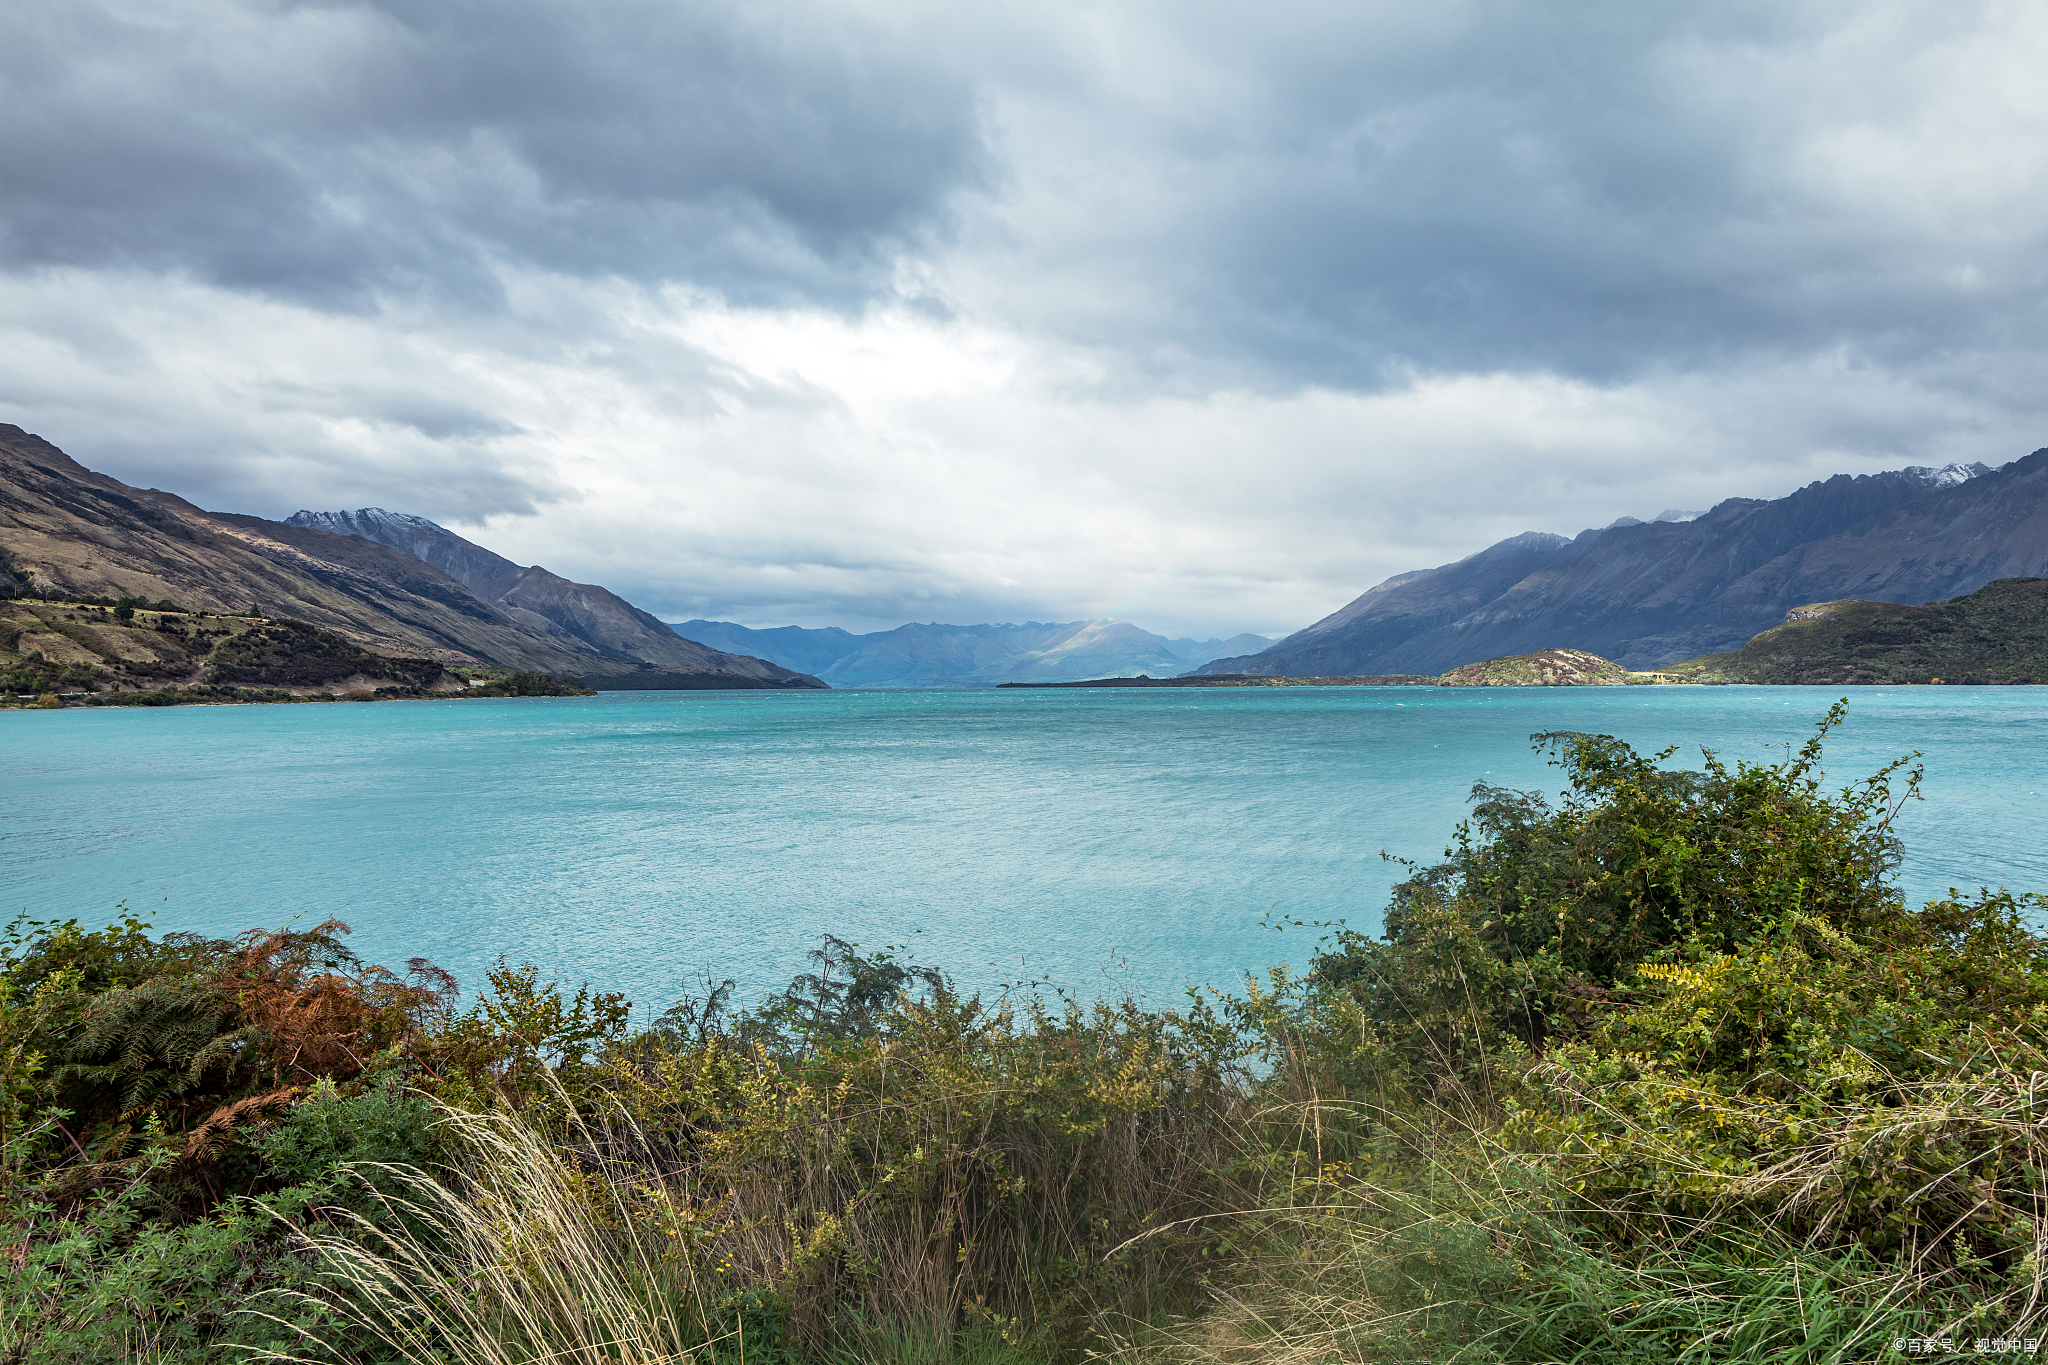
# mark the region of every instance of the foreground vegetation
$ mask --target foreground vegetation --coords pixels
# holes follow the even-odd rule
[[[1042,994],[965,997],[934,967],[827,939],[811,972],[749,1011],[710,983],[638,1032],[623,1000],[502,965],[471,1001],[425,960],[391,971],[356,960],[338,923],[215,942],[142,925],[18,924],[0,962],[0,1250],[5,1252],[0,1355],[11,1361],[276,1359],[449,1362],[1148,1361],[1842,1361],[1890,1358],[1936,1340],[2020,1355],[2041,1338],[2048,1203],[2048,948],[2026,922],[2042,900],[1993,890],[1909,909],[1895,890],[1893,819],[1919,776],[1902,764],[1839,791],[1823,785],[1820,736],[1779,763],[1676,771],[1605,736],[1544,735],[1568,782],[1560,801],[1482,786],[1443,863],[1410,869],[1376,937],[1336,927],[1306,974],[1279,972],[1171,1010]]]

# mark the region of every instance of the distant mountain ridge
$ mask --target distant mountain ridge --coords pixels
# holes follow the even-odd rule
[[[857,635],[837,627],[809,628],[794,626],[758,629],[727,622],[695,619],[669,625],[676,634],[728,652],[752,654],[784,666],[820,676],[839,660],[858,650],[869,635]]]
[[[1168,639],[1117,619],[1057,623],[977,624],[911,623],[889,630],[856,635],[837,628],[750,628],[727,622],[692,620],[673,625],[674,631],[726,650],[746,650],[790,667],[804,667],[836,688],[977,688],[1013,682],[1054,682],[1098,677],[1171,676],[1213,657],[1269,644],[1267,638],[1244,633],[1227,640]]]
[[[459,581],[477,595],[540,629],[563,632],[600,654],[667,665],[702,667],[707,654],[758,661],[797,675],[813,675],[833,687],[984,687],[1008,681],[1061,680],[1073,677],[1177,673],[1214,656],[1272,643],[1249,633],[1227,640],[1168,639],[1119,621],[985,625],[908,624],[895,629],[859,635],[838,628],[757,630],[725,622],[664,623],[599,586],[571,582],[540,567],[520,566],[423,517],[374,507],[345,511],[299,511],[284,521],[286,526],[357,537],[404,552]]]
[[[1211,660],[1195,673],[1268,673],[1283,676],[1444,672],[1465,664],[1557,647],[1588,651],[1636,671],[1740,647],[1802,603],[1849,598],[1915,603],[1964,595],[1998,578],[2048,575],[2048,448],[1993,470],[1982,464],[1914,467],[1868,476],[1839,475],[1775,500],[1731,498],[1693,519],[1615,525],[1569,538],[1537,531],[1512,537],[1453,564],[1397,575],[1368,590],[1336,612],[1258,653]]]

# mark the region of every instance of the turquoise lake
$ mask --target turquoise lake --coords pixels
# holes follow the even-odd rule
[[[871,947],[897,943],[975,986],[1039,977],[1088,991],[1124,986],[1166,998],[1188,981],[1226,984],[1277,961],[1306,962],[1315,935],[1261,927],[1267,917],[1374,925],[1399,869],[1378,856],[1438,857],[1478,781],[1556,791],[1560,780],[1527,740],[1533,730],[1610,732],[1644,749],[1684,745],[1672,764],[1697,767],[1699,746],[1762,761],[1803,740],[1838,690],[1732,688],[1095,690],[918,693],[626,693],[596,698],[33,712],[0,715],[0,913],[105,924],[121,901],[162,928],[226,935],[287,920],[345,919],[363,956],[394,964],[424,954],[474,985],[498,954],[629,994],[658,1012],[705,972],[738,979],[746,997],[788,980],[827,931]],[[1952,884],[2048,888],[2048,689],[1853,689],[1850,719],[1828,746],[1828,772],[1838,786],[1911,749],[1924,753],[1926,798],[1901,816],[1907,893],[1922,899]]]

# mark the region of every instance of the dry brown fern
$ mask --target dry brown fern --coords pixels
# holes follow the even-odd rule
[[[196,1171],[212,1163],[226,1148],[242,1125],[269,1110],[280,1108],[295,1101],[306,1092],[302,1086],[289,1087],[239,1099],[217,1109],[187,1134],[179,1161],[189,1171]]]

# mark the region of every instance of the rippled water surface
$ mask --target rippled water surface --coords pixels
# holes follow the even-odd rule
[[[1555,790],[1559,781],[1527,741],[1532,730],[1604,731],[1696,766],[1700,744],[1752,759],[1804,738],[1835,692],[1794,688],[1464,689],[1426,688],[895,693],[629,693],[598,698],[37,712],[0,714],[0,911],[104,923],[121,900],[161,927],[224,934],[288,919],[346,919],[364,956],[392,962],[423,953],[473,981],[499,953],[665,1005],[703,968],[757,990],[788,979],[825,931],[871,946],[901,942],[976,985],[1033,975],[1084,986],[1111,978],[1157,992],[1308,956],[1312,935],[1261,928],[1265,916],[1374,924],[1397,869],[1378,855],[1438,856],[1475,780]],[[1857,689],[1849,722],[1829,748],[1830,776],[1845,782],[1912,748],[1925,754],[1927,800],[1902,816],[1910,895],[1984,881],[2048,890],[2048,689]]]

